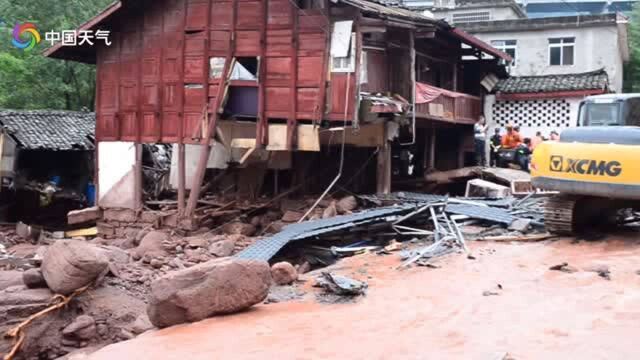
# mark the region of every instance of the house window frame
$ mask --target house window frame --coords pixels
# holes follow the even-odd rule
[[[513,50],[513,54],[512,56],[513,60],[510,64],[506,64],[505,60],[500,59],[500,64],[507,65],[513,68],[517,66],[518,52],[518,41],[515,39],[511,39],[507,40],[491,40],[491,46],[503,52],[507,53],[511,55],[507,50]],[[506,44],[511,41],[514,44]],[[503,44],[496,44],[501,43]]]
[[[339,57],[331,56],[331,73],[350,73],[355,72],[356,38],[356,33],[352,31],[350,42],[350,48],[348,56],[344,57]],[[336,60],[340,59],[340,64],[336,66]]]
[[[560,37],[548,38],[548,55],[549,57],[548,62],[549,66],[574,66],[576,61],[575,57],[576,41],[575,37],[567,36],[569,37]],[[560,59],[559,64],[552,64],[552,50],[558,48],[560,52]],[[571,59],[571,63],[565,63],[565,48],[569,48],[570,46],[572,54]]]

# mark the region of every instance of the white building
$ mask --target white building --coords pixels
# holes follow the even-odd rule
[[[624,63],[629,60],[629,51],[627,31],[628,19],[620,14],[602,14],[596,15],[578,16],[474,22],[459,25],[464,29],[484,41],[510,54],[515,59],[510,70],[511,76],[532,76],[582,73],[604,68],[609,76],[611,91],[618,92],[622,91]]]

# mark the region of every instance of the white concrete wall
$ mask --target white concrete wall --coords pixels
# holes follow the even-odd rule
[[[13,176],[14,169],[15,163],[16,145],[14,141],[10,137],[3,133],[0,133],[0,176]]]
[[[518,125],[521,126],[521,136],[531,138],[535,135],[537,131],[541,131],[544,137],[548,137],[551,131],[556,131],[560,133],[568,127],[552,127],[548,126],[536,127],[528,127],[521,124],[517,122],[512,122],[514,126]],[[495,119],[493,117],[493,107],[496,102],[495,95],[489,95],[485,97],[484,110],[486,121],[489,126],[488,137],[492,136],[494,130],[497,126]],[[569,126],[573,127],[577,126],[578,118],[579,104],[583,98],[564,98],[570,104],[570,122]]]
[[[436,10],[432,11],[436,19],[444,19],[448,22],[453,24],[452,20],[453,18],[453,14],[462,14],[480,12],[489,11],[491,14],[491,21],[511,20],[520,18],[516,12],[512,8],[505,6],[500,7],[472,8],[464,8],[441,10]]]
[[[611,87],[616,92],[622,92],[623,76],[623,60],[619,42],[618,27],[614,24],[606,27],[578,28],[569,28],[565,29],[513,32],[476,33],[475,36],[488,43],[494,40],[517,40],[517,65],[511,68],[510,74],[514,76],[521,76],[578,73],[604,68],[608,73]],[[549,66],[549,55],[548,38],[575,37],[574,65],[568,66]]]
[[[135,209],[135,181],[134,170],[136,157],[135,144],[132,142],[98,142],[98,205],[104,208],[122,208]]]
[[[202,145],[185,144],[185,181],[186,189],[190,189],[199,159]],[[223,145],[215,141],[209,156],[209,160],[207,164],[207,168],[212,169],[226,169],[231,158],[230,154]],[[173,144],[172,153],[170,175],[170,184],[172,188],[177,189],[178,185],[178,144]]]

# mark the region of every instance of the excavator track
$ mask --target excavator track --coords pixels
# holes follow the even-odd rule
[[[576,212],[575,207],[579,197],[568,195],[557,195],[548,199],[545,206],[544,218],[545,220],[545,227],[550,233],[564,235],[571,235],[574,233],[576,220],[574,216]]]

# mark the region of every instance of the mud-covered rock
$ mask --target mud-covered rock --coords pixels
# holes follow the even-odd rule
[[[64,336],[69,338],[83,340],[91,340],[97,336],[97,330],[95,321],[93,317],[86,315],[80,315],[70,324],[63,329],[62,332]]]
[[[43,260],[41,269],[44,278],[49,288],[58,294],[69,295],[74,291],[96,280],[100,275],[105,274],[108,269],[108,260],[106,256],[95,248],[96,247],[83,241],[71,240],[62,240],[56,242],[48,248]]]
[[[147,309],[147,313],[152,324],[158,327],[165,327],[187,322],[195,322],[215,315],[232,313],[244,310],[255,304],[262,302],[267,296],[271,281],[271,272],[267,262],[261,261],[224,258],[214,260],[185,269],[170,273],[152,282],[149,303]]]
[[[281,285],[287,285],[292,283],[297,280],[297,272],[294,266],[288,262],[280,262],[273,265],[271,269],[271,273],[274,283]]]
[[[228,235],[239,234],[246,236],[251,236],[256,232],[256,227],[250,224],[239,222],[231,222],[233,223],[226,224],[223,228],[223,232]]]
[[[47,284],[42,273],[40,269],[33,268],[26,271],[22,274],[22,278],[25,285],[29,288],[35,289],[36,288],[46,288]]]
[[[160,231],[151,231],[144,236],[137,247],[133,250],[135,255],[142,257],[146,256],[151,257],[166,256],[167,254],[163,244],[169,241],[170,239],[168,234],[164,232]]]
[[[341,214],[349,213],[356,209],[358,205],[357,200],[354,196],[348,196],[341,199],[335,204],[337,212]]]
[[[0,291],[10,287],[19,285],[23,285],[23,273],[19,271],[0,271]]]
[[[231,255],[234,251],[236,242],[231,238],[225,239],[214,243],[209,246],[209,253],[217,257],[226,257]]]

